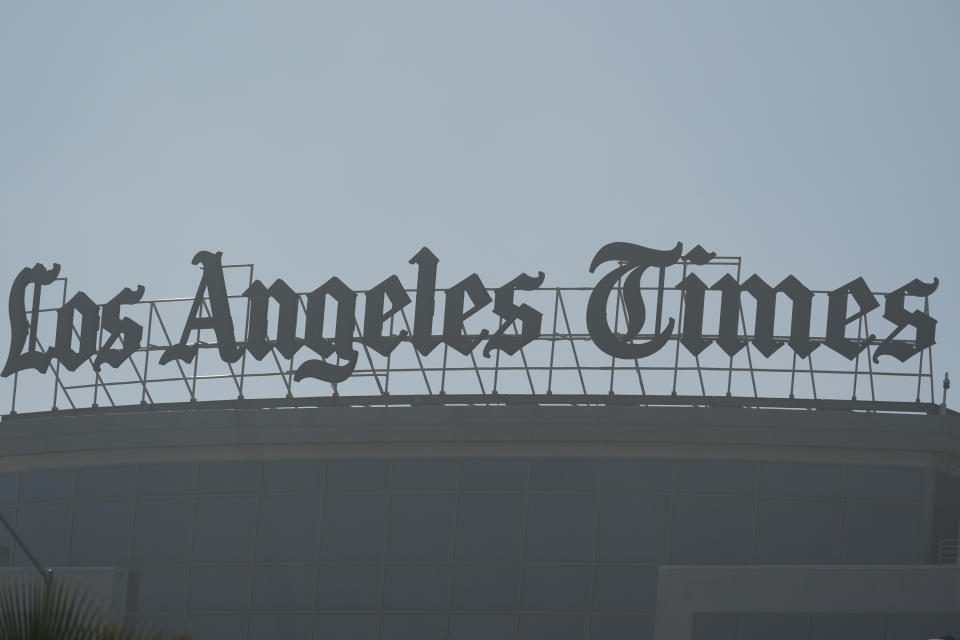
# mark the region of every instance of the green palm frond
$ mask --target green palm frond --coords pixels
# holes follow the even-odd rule
[[[40,582],[15,581],[0,586],[0,640],[53,640],[63,638],[76,638],[82,640],[95,637],[90,633],[100,621],[100,613],[87,592],[58,581],[48,589]]]
[[[164,640],[165,635],[136,630],[128,626],[121,626],[104,619],[103,612],[86,589],[60,580],[53,581],[49,586],[37,581],[19,580],[0,585],[0,640]]]

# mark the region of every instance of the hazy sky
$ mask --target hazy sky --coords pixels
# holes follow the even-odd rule
[[[547,285],[595,283],[588,264],[598,247],[615,239],[666,249],[679,241],[744,258],[745,269],[775,283],[791,272],[812,288],[834,288],[861,274],[876,289],[889,290],[916,278],[942,278],[930,305],[938,322],[937,373],[960,366],[960,274],[956,260],[960,204],[960,5],[955,1],[894,2],[484,2],[204,3],[3,3],[0,7],[0,204],[5,242],[0,262],[2,291],[24,265],[59,262],[72,284],[102,303],[124,286],[147,285],[147,297],[192,295],[198,278],[190,259],[198,249],[224,250],[226,262],[255,262],[264,281],[279,276],[306,290],[337,274],[355,288],[366,288],[395,272],[412,285],[415,275],[406,261],[424,244],[439,256],[442,287],[476,270],[489,284],[499,285],[521,271],[546,271]],[[0,324],[0,358],[7,354],[6,318]],[[10,379],[0,382],[0,406],[6,411]]]

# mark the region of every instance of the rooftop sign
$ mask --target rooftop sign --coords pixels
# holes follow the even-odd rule
[[[934,345],[936,320],[928,314],[928,298],[939,284],[914,279],[885,294],[874,293],[860,276],[829,290],[813,291],[792,275],[773,285],[758,275],[740,279],[740,259],[718,257],[699,245],[685,253],[681,243],[666,251],[618,241],[598,249],[588,271],[600,277],[592,288],[544,288],[546,275],[522,273],[497,288],[488,288],[476,272],[447,288],[437,289],[439,258],[425,246],[408,261],[416,271],[416,288],[406,288],[397,274],[360,293],[335,276],[308,292],[297,292],[281,278],[267,284],[250,276],[241,292],[229,293],[221,252],[199,251],[192,262],[202,268],[185,317],[163,323],[159,301],[144,301],[146,287],[124,288],[110,300],[98,304],[81,290],[66,298],[66,279],[60,278],[60,265],[26,267],[16,277],[8,294],[11,338],[7,360],[0,375],[6,377],[31,370],[44,375],[54,364],[60,388],[69,397],[69,390],[122,384],[102,379],[107,367],[117,369],[129,363],[143,388],[142,401],[148,401],[148,366],[176,367],[195,400],[197,371],[194,366],[193,383],[183,367],[195,363],[200,348],[215,349],[221,363],[228,366],[240,396],[243,397],[242,370],[239,384],[233,364],[246,368],[247,355],[257,362],[275,360],[289,397],[294,383],[312,379],[337,385],[358,374],[377,379],[378,394],[386,395],[381,378],[389,379],[391,358],[403,344],[407,360],[413,356],[431,395],[433,392],[424,361],[442,345],[445,383],[449,353],[469,358],[485,394],[481,365],[495,359],[494,391],[501,360],[521,356],[532,394],[537,394],[531,371],[550,371],[546,391],[550,393],[555,369],[556,343],[570,341],[583,389],[587,393],[576,341],[610,357],[610,394],[616,369],[635,368],[644,394],[644,364],[675,347],[673,392],[676,395],[680,347],[695,359],[705,396],[700,355],[713,346],[714,356],[729,358],[729,372],[734,373],[734,359],[746,353],[753,376],[753,354],[768,358],[786,350],[792,357],[795,378],[797,359],[808,360],[820,346],[854,364],[854,396],[863,352],[870,374],[883,360],[905,363]],[[584,332],[574,331],[561,293],[581,292]],[[94,385],[68,385],[59,380],[61,368],[73,372],[87,365],[95,375]],[[62,304],[54,309],[41,308],[42,291],[64,280]],[[530,365],[525,350],[534,351],[537,342],[550,344],[550,366]],[[870,334],[868,316],[881,315],[886,322],[885,334]],[[536,304],[553,296],[552,331],[544,332],[544,313],[552,310]],[[44,311],[55,312],[52,335],[43,335],[40,322]],[[162,324],[167,344],[157,343],[154,324]],[[709,269],[719,267],[723,273],[707,280]],[[558,310],[567,328],[558,330]]]

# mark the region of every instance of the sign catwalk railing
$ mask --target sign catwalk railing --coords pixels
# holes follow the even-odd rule
[[[439,258],[425,247],[409,260],[417,272],[415,288],[406,288],[395,274],[369,289],[356,292],[336,276],[309,292],[298,292],[278,278],[269,285],[254,277],[253,264],[223,265],[221,253],[200,251],[192,261],[202,269],[196,294],[189,298],[145,300],[146,287],[126,288],[101,305],[81,291],[70,295],[59,265],[25,267],[14,280],[9,297],[11,344],[2,376],[13,378],[10,414],[31,411],[173,404],[212,401],[230,406],[375,405],[438,402],[453,404],[545,403],[728,404],[751,406],[834,407],[873,410],[929,410],[935,403],[932,354],[937,322],[930,316],[929,298],[939,284],[915,279],[886,293],[872,291],[861,277],[832,290],[811,290],[791,275],[772,286],[757,275],[742,279],[741,258],[717,256],[698,246],[684,254],[681,243],[666,251],[616,241],[599,249],[588,271],[602,274],[594,287],[548,287],[545,274],[520,274],[500,287],[489,288],[476,272],[446,288],[437,288]],[[47,373],[52,373],[52,388],[41,389]],[[777,313],[779,304],[790,303],[790,314]]]

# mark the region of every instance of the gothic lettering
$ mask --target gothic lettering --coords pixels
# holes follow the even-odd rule
[[[60,273],[60,265],[55,263],[51,269],[47,269],[38,262],[34,267],[24,267],[16,277],[11,288],[8,305],[11,330],[11,342],[7,360],[1,375],[6,377],[14,373],[28,369],[35,369],[41,374],[45,373],[50,363],[51,353],[47,351],[37,350],[37,334],[39,318],[41,287],[52,283]],[[26,287],[31,284],[34,286],[30,323],[27,322],[25,303]],[[29,343],[27,351],[23,351],[29,335]]]
[[[358,353],[352,346],[353,342],[356,293],[338,278],[332,277],[323,285],[307,295],[306,327],[304,344],[323,358],[328,358],[335,354],[338,358],[347,361],[343,364],[335,364],[319,359],[308,360],[299,365],[295,371],[294,380],[298,381],[307,378],[313,378],[332,383],[342,382],[351,375],[356,365]],[[337,304],[334,340],[332,342],[323,336],[324,320],[326,300],[329,295]]]
[[[364,317],[364,343],[368,346],[384,356],[389,356],[407,334],[407,330],[400,330],[397,336],[383,336],[384,323],[399,312],[411,302],[410,298],[399,279],[396,275],[392,275],[366,293]],[[385,299],[390,299],[391,306],[388,311],[384,312]]]
[[[283,280],[278,279],[268,288],[259,280],[254,281],[243,294],[250,302],[250,320],[246,348],[257,360],[261,360],[275,347],[282,356],[288,359],[292,358],[299,349],[302,342],[296,337],[299,297]],[[270,297],[278,303],[277,338],[274,342],[268,339],[268,307]]]
[[[677,243],[673,250],[665,251],[654,250],[642,246],[623,242],[616,242],[603,246],[595,256],[589,269],[592,274],[600,264],[610,261],[617,261],[621,264],[601,279],[593,290],[588,300],[586,321],[589,333],[595,344],[608,355],[624,358],[640,358],[648,356],[659,350],[669,339],[673,332],[675,321],[671,317],[664,329],[646,342],[634,343],[633,339],[638,335],[644,324],[646,315],[640,284],[642,273],[649,267],[667,267],[677,262],[682,252],[682,243]],[[627,330],[625,334],[617,336],[611,328],[607,310],[609,297],[625,274],[623,293]]]
[[[52,350],[54,356],[70,371],[74,371],[85,361],[97,353],[97,339],[100,323],[99,308],[84,292],[78,292],[57,311],[57,321],[55,346]],[[81,324],[78,349],[74,350],[72,346],[74,334],[74,319],[78,312],[81,318]]]
[[[192,264],[202,264],[203,271],[200,283],[181,336],[180,342],[165,349],[159,361],[161,365],[173,360],[180,360],[191,363],[197,354],[198,344],[187,344],[191,331],[203,329],[213,329],[216,335],[219,354],[222,360],[229,363],[237,362],[242,355],[242,347],[237,346],[228,300],[221,261],[222,252],[199,251],[193,258]],[[205,294],[209,297],[210,305],[209,316],[201,317],[200,313],[204,304]]]
[[[435,294],[438,258],[428,248],[424,247],[414,256],[410,259],[408,263],[418,265],[418,271],[413,333],[411,340],[415,348],[423,355],[427,355],[440,343],[441,338],[432,335],[435,304],[434,292]]]
[[[311,378],[335,384],[351,377],[359,360],[355,342],[387,358],[405,341],[412,343],[417,358],[431,354],[441,342],[459,354],[470,355],[482,341],[485,358],[497,350],[512,356],[541,336],[543,312],[516,299],[517,292],[540,290],[546,277],[542,270],[534,277],[523,272],[490,294],[476,272],[444,291],[442,329],[434,334],[438,257],[424,246],[408,262],[417,267],[415,302],[397,275],[391,275],[364,293],[362,329],[357,318],[357,293],[336,276],[303,297],[278,278],[269,287],[257,279],[244,292],[249,316],[245,335],[238,342],[225,283],[221,252],[198,251],[191,262],[203,271],[178,342],[163,349],[158,364],[195,361],[202,330],[212,330],[220,360],[234,364],[246,351],[259,361],[274,352],[291,361],[304,345],[317,356],[298,363],[293,380]],[[610,261],[615,263],[588,294],[585,317],[588,336],[601,351],[615,358],[638,359],[653,355],[674,338],[696,357],[714,342],[732,359],[752,342],[760,354],[769,358],[786,343],[799,358],[807,358],[822,343],[851,361],[877,339],[866,330],[858,338],[847,338],[849,324],[862,322],[880,304],[861,277],[827,293],[826,335],[811,337],[814,292],[790,275],[774,287],[755,274],[741,282],[728,272],[708,287],[699,270],[710,265],[730,266],[699,245],[685,254],[681,243],[666,251],[624,242],[612,242],[598,249],[589,266],[591,274]],[[140,348],[145,327],[123,313],[122,307],[141,304],[146,288],[124,289],[101,307],[82,292],[77,292],[58,309],[40,309],[41,289],[58,279],[60,264],[22,268],[12,284],[8,300],[11,334],[8,356],[0,377],[31,369],[45,374],[54,357],[70,372],[88,361],[97,372],[106,364],[117,369]],[[916,279],[885,295],[884,318],[895,326],[872,354],[874,362],[887,355],[904,362],[935,344],[936,323],[927,309],[906,311],[906,297],[927,298],[940,286],[936,277],[931,283]],[[641,281],[648,268],[659,274],[658,286],[648,288],[657,301],[656,319],[645,332],[647,314]],[[780,293],[789,298],[792,307],[789,336],[775,337],[776,312]],[[464,323],[492,303],[497,325],[468,332]],[[38,336],[40,312],[56,312],[56,332],[48,346]],[[719,327],[716,335],[704,333],[705,307],[719,298]],[[667,290],[680,297],[680,317],[661,318]],[[744,291],[757,302],[751,335],[742,305]],[[336,304],[333,335],[323,335],[328,299]],[[671,290],[665,287],[666,270],[676,265],[685,275]],[[268,327],[272,300],[276,307],[276,327]],[[412,328],[404,310],[414,301]],[[297,335],[301,309],[304,313],[302,338]],[[32,305],[25,299],[32,284]],[[912,326],[913,337],[901,337]],[[615,306],[618,320],[608,317]],[[848,312],[851,299],[857,310]]]
[[[139,284],[136,291],[125,288],[107,303],[103,305],[102,328],[111,334],[100,349],[94,362],[94,369],[99,371],[104,362],[117,369],[132,353],[139,348],[143,331],[143,327],[128,317],[120,318],[120,306],[135,304],[140,301],[145,293],[145,288]],[[120,349],[111,348],[119,338],[122,345]]]
[[[697,275],[690,273],[677,285],[683,292],[685,306],[681,342],[690,353],[697,356],[713,342],[702,337],[702,330],[706,285]]]
[[[530,291],[539,288],[545,279],[545,274],[541,270],[535,278],[526,274],[521,274],[495,291],[494,300],[494,311],[501,319],[501,325],[495,333],[491,335],[484,348],[483,355],[489,357],[492,350],[501,350],[511,356],[523,347],[541,335],[542,314],[526,304],[514,305],[514,294],[516,290]],[[521,324],[520,335],[510,335],[506,333],[508,328],[514,325],[518,319]]]
[[[860,319],[879,306],[877,301],[862,278],[858,278],[828,293],[828,312],[825,344],[851,361],[877,337],[871,334],[865,340],[849,339],[845,337],[845,330],[847,325]],[[860,310],[848,317],[847,312],[848,299],[851,295]]]
[[[904,307],[906,296],[926,298],[938,288],[939,280],[935,277],[932,283],[925,283],[916,279],[886,295],[884,318],[897,326],[873,353],[873,362],[878,363],[881,355],[890,355],[903,362],[935,343],[935,333],[937,321],[922,311],[907,312]],[[906,326],[913,326],[916,330],[913,344],[893,341]]]
[[[489,333],[488,329],[483,329],[477,337],[466,336],[464,323],[467,319],[491,302],[491,298],[478,275],[475,272],[446,291],[444,311],[443,341],[448,345],[464,355],[469,355],[478,342],[486,338]],[[473,305],[469,310],[464,310],[464,295],[469,297]]]

